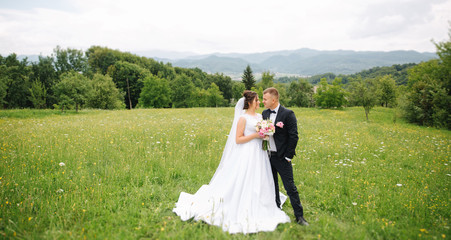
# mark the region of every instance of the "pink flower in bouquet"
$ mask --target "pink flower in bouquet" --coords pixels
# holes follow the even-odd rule
[[[263,150],[269,150],[269,136],[274,134],[275,130],[275,127],[271,120],[260,120],[256,125],[256,130],[263,139],[263,144],[262,146]]]
[[[279,122],[275,125],[278,126],[276,127],[283,128],[284,124],[283,122]]]

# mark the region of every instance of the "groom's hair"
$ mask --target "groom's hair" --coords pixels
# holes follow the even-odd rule
[[[273,87],[271,87],[266,89],[265,89],[263,93],[263,94],[267,94],[267,93],[271,95],[277,99],[278,101],[279,97],[279,94],[277,89]]]

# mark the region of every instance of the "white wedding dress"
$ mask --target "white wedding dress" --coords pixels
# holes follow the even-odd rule
[[[262,148],[262,139],[255,139],[243,144],[235,144],[236,124],[240,117],[244,117],[246,121],[244,134],[248,135],[256,132],[255,127],[257,122],[261,119],[261,115],[253,116],[244,113],[242,109],[243,99],[240,99],[236,106],[234,122],[222,156],[221,162],[212,179],[208,185],[203,185],[194,195],[182,192],[173,211],[184,221],[193,218],[197,221],[201,220],[209,224],[219,226],[230,233],[253,233],[261,231],[274,231],[279,223],[291,222],[287,214],[277,207],[275,201],[274,182],[267,153]],[[284,202],[287,197],[282,194],[280,199]]]

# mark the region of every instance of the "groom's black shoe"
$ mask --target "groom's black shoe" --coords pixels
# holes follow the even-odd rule
[[[308,226],[309,226],[309,224],[302,216],[298,218],[296,218],[296,222],[301,225]]]

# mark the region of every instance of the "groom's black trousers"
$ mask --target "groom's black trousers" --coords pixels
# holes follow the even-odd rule
[[[276,203],[279,209],[281,204],[279,191],[278,178],[277,173],[279,173],[281,177],[284,187],[287,192],[289,198],[294,211],[295,218],[303,217],[303,208],[301,204],[298,192],[294,182],[292,164],[285,159],[281,159],[273,152],[270,157],[270,161],[273,175],[274,179],[276,198]]]

